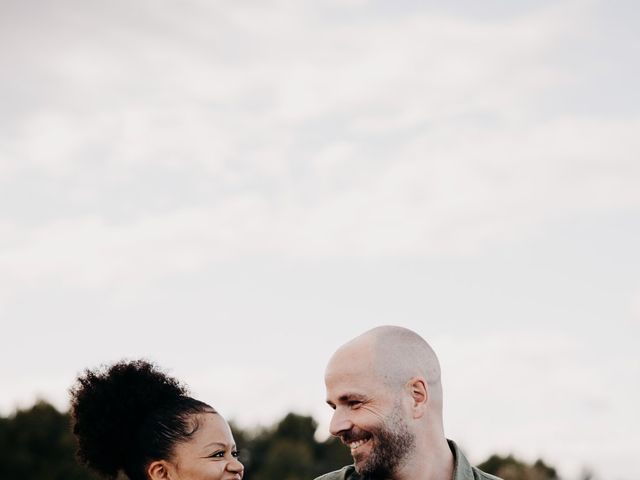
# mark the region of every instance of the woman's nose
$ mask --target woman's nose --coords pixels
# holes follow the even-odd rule
[[[243,465],[237,458],[232,458],[234,459],[227,464],[227,469],[232,472],[241,472],[245,469]]]

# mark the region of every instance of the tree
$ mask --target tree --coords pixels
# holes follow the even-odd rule
[[[289,413],[272,428],[251,432],[244,431],[234,426],[233,431],[240,449],[246,452],[241,458],[245,465],[246,477],[252,480],[271,480],[275,478],[285,480],[311,480],[319,475],[339,468],[352,462],[348,449],[336,439],[329,439],[323,442],[318,442],[314,436],[318,425],[312,417]]]
[[[76,462],[75,457],[76,444],[69,427],[70,420],[68,415],[58,412],[52,405],[40,400],[29,410],[19,410],[12,416],[0,419],[0,477],[4,480],[94,480],[98,478]]]
[[[58,411],[48,403],[39,400],[31,409],[21,410],[6,418],[0,417],[0,480],[97,480],[100,478],[78,463],[75,457],[76,441],[71,433],[69,415]],[[241,454],[247,480],[311,480],[320,475],[353,463],[348,448],[335,438],[319,441],[315,437],[317,423],[312,417],[290,413],[271,427],[246,431],[232,424],[232,430]],[[511,455],[504,457],[493,455],[479,466],[482,470],[499,476],[506,480],[558,480],[556,470],[539,459],[530,465],[515,458]],[[583,479],[593,478],[591,472],[585,472]]]
[[[497,455],[493,455],[488,459],[477,467],[486,472],[500,477],[506,480],[558,480],[559,478],[555,469],[547,465],[540,459],[536,461],[533,465],[529,465],[515,458],[511,455],[504,457]]]

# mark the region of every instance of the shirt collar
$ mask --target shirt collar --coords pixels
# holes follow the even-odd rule
[[[454,457],[454,463],[453,480],[473,480],[474,478],[472,468],[468,461],[459,448],[456,443],[451,440],[447,440],[448,443]]]

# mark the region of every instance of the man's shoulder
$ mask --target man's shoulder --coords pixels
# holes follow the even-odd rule
[[[354,465],[350,465],[344,467],[339,470],[327,473],[316,478],[315,480],[347,480],[352,478],[355,471]]]
[[[454,441],[448,439],[447,441],[454,457],[454,480],[502,480],[500,478],[482,471],[476,467],[471,465],[463,453]]]
[[[472,470],[474,475],[474,479],[483,480],[503,480],[498,477],[487,473],[480,470],[476,467],[472,467]]]

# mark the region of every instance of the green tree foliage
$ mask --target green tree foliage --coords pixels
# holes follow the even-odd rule
[[[559,478],[555,469],[547,465],[540,459],[532,465],[527,464],[515,458],[511,455],[504,457],[493,455],[477,467],[488,473],[493,474],[507,480],[558,480]]]
[[[59,412],[47,403],[40,401],[28,410],[20,410],[8,418],[0,418],[0,479],[5,480],[93,480],[98,479],[77,463],[75,457],[75,443],[69,427],[69,416]]]
[[[69,414],[61,413],[46,402],[40,401],[30,409],[18,411],[7,418],[0,417],[0,480],[95,480],[99,478],[77,463],[75,456],[76,444],[70,430]],[[333,437],[321,442],[315,439],[317,424],[312,417],[290,413],[272,427],[255,430],[244,430],[232,425],[232,429],[246,469],[245,480],[312,480],[319,475],[352,463],[348,449]],[[501,477],[505,480],[558,480],[556,470],[539,460],[530,466],[510,455],[505,457],[494,455],[478,467]],[[584,479],[592,478],[591,474],[585,474]]]
[[[313,418],[290,413],[281,420],[275,427],[261,430],[253,433],[243,431],[237,427],[233,428],[237,443],[242,450],[249,453],[242,456],[246,471],[246,478],[252,480],[271,480],[276,478],[283,480],[310,480],[323,473],[340,468],[352,462],[346,447],[334,439],[319,442],[313,438],[318,425]]]

